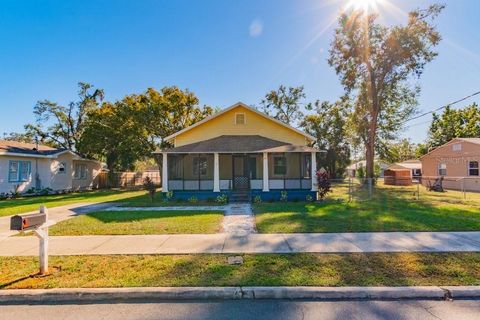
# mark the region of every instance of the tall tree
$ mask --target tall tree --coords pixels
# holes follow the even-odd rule
[[[297,121],[303,117],[303,113],[301,110],[301,106],[302,100],[306,97],[303,86],[286,88],[285,86],[281,85],[277,90],[273,90],[266,94],[265,98],[261,102],[261,110],[268,115],[288,125],[294,125]]]
[[[440,35],[432,23],[444,6],[434,5],[425,10],[417,10],[409,13],[408,23],[404,26],[385,27],[377,23],[377,14],[369,14],[361,10],[352,10],[341,15],[330,50],[329,64],[334,67],[346,91],[346,95],[353,101],[353,110],[350,123],[365,146],[366,166],[366,177],[374,177],[374,166],[375,148],[378,147],[377,138],[388,140],[397,131],[401,128],[402,121],[414,114],[419,87],[410,85],[411,77],[420,77],[426,64],[435,58],[437,54],[433,49],[440,42]]]
[[[326,151],[325,155],[320,160],[324,161],[324,165],[332,178],[340,177],[344,174],[346,166],[350,163],[350,146],[348,142],[346,127],[346,109],[342,102],[338,102],[334,104],[327,102],[321,102],[317,101],[307,109],[313,109],[316,113],[307,115],[301,123],[301,127],[309,134],[317,138],[318,148]]]
[[[207,106],[202,107],[198,106],[198,98],[192,93],[187,90],[183,91],[176,87],[166,87],[158,91],[151,88],[141,94],[133,94],[125,97],[121,100],[114,103],[105,103],[99,108],[93,109],[89,112],[85,130],[79,145],[80,150],[89,155],[104,159],[110,171],[133,169],[135,162],[150,156],[157,146],[166,146],[165,137],[190,125],[213,113],[213,109]]]
[[[480,107],[475,103],[461,109],[455,110],[447,106],[441,115],[433,114],[433,119],[429,129],[427,143],[429,148],[435,148],[448,142],[454,138],[461,137],[467,138],[470,137],[480,137]]]
[[[28,135],[37,136],[46,143],[77,152],[77,145],[81,137],[84,130],[88,112],[93,109],[97,108],[104,97],[103,89],[95,89],[92,85],[81,82],[77,84],[79,88],[78,93],[79,101],[71,102],[67,106],[63,106],[49,100],[38,101],[34,108],[34,113],[36,120],[34,124],[27,124],[25,127]]]

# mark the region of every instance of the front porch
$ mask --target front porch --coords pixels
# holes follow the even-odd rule
[[[287,200],[305,200],[308,194],[315,199],[316,193],[316,152],[309,152],[219,153],[221,152],[187,154],[162,152],[162,182],[163,192],[172,191],[175,199],[187,200],[192,197],[202,200],[214,199],[221,194],[226,194],[229,198],[238,194],[247,194],[250,200],[259,195],[263,201],[280,200],[282,191],[287,191]]]

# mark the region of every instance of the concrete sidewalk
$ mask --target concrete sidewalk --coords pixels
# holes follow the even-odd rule
[[[224,233],[215,234],[148,235],[100,236],[72,236],[50,237],[50,255],[93,255],[116,254],[184,254],[207,253],[295,253],[300,252],[323,253],[382,252],[480,252],[480,232],[388,232],[386,233],[351,233],[283,234],[250,234],[242,236]],[[0,256],[29,256],[38,254],[38,240],[34,237],[11,237],[0,240]]]
[[[57,222],[69,219],[77,215],[84,214],[86,213],[105,209],[116,205],[115,203],[103,202],[99,202],[97,203],[76,203],[52,208],[48,208],[49,220],[53,220]],[[10,222],[11,216],[0,217],[0,241],[5,238],[14,235],[19,232],[15,231],[10,231]],[[38,210],[20,214],[25,215],[34,213],[38,213]]]

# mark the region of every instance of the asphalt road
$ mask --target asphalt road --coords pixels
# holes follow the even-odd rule
[[[113,303],[84,304],[38,305],[0,305],[0,319],[30,320],[81,319],[172,319],[263,319],[363,319],[453,319],[457,320],[466,319],[480,319],[480,300],[434,301],[333,301],[329,302],[309,301],[260,300],[253,301],[249,300],[230,301],[200,301]]]

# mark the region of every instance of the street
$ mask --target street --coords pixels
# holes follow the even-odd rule
[[[331,301],[324,302],[316,301],[255,300],[228,300],[224,301],[196,301],[140,302],[116,303],[112,302],[93,304],[65,304],[55,305],[51,304],[35,305],[0,305],[0,320],[13,319],[17,320],[28,319],[45,320],[64,319],[113,319],[117,320],[126,319],[271,319],[395,319],[453,319],[457,320],[466,319],[480,319],[480,300],[432,301]]]

